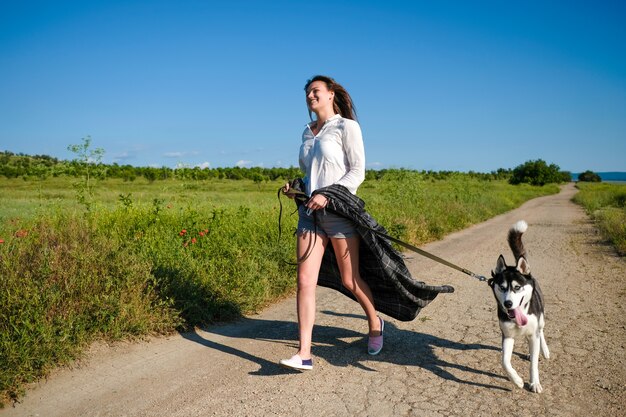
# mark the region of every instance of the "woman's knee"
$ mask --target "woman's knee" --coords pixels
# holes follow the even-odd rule
[[[349,274],[345,275],[342,275],[342,285],[350,291],[354,293],[359,287],[360,277],[358,274]]]
[[[315,289],[317,285],[317,276],[309,275],[310,274],[299,273],[297,281],[297,287],[299,291],[310,291]]]

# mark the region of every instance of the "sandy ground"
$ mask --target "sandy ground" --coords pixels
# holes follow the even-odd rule
[[[432,284],[452,284],[457,292],[441,295],[412,322],[398,322],[386,317],[385,347],[378,357],[366,355],[366,324],[359,306],[340,294],[320,288],[318,294],[318,313],[314,336],[314,370],[306,373],[291,372],[278,367],[277,360],[291,356],[296,348],[295,302],[292,297],[258,314],[235,323],[142,342],[94,346],[86,359],[72,369],[60,369],[45,381],[32,385],[20,404],[0,410],[0,417],[19,416],[347,416],[497,416],[626,416],[626,322],[624,312],[626,297],[626,263],[599,237],[583,211],[569,200],[577,190],[570,184],[558,195],[535,199],[516,210],[423,247],[425,249],[476,272],[488,275],[501,252],[510,263],[513,259],[505,240],[508,227],[521,218],[530,224],[524,237],[534,275],[539,279],[546,299],[546,337],[552,357],[540,360],[540,374],[544,392],[538,395],[515,387],[504,376],[500,363],[500,332],[497,324],[495,303],[488,285],[417,255],[409,255],[408,266],[417,278]],[[513,364],[527,384],[529,374],[526,342],[521,340],[516,343]]]

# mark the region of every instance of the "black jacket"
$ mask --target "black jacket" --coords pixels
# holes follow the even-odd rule
[[[333,185],[316,190],[313,194],[322,194],[329,199],[327,210],[352,220],[356,224],[361,240],[359,257],[360,263],[360,275],[368,284],[372,292],[376,310],[401,321],[412,321],[422,309],[440,293],[450,293],[454,291],[453,287],[447,285],[441,286],[431,286],[412,278],[399,252],[393,248],[390,242],[370,229],[387,234],[384,228],[365,211],[365,202],[341,185]],[[355,300],[351,292],[342,285],[341,278],[333,249],[328,245],[324,255],[319,275],[318,285],[334,289]]]

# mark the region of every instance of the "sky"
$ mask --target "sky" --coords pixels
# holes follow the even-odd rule
[[[363,134],[368,169],[395,168],[489,172],[501,168],[513,168],[529,160],[542,159],[569,171],[626,171],[626,3],[622,1],[396,1],[241,1],[114,1],[0,1],[0,150],[70,159],[75,156],[66,149],[89,135],[93,147],[105,149],[103,162],[138,166],[269,167],[296,166],[303,127],[309,120],[303,88],[306,80],[317,74],[331,75],[351,93]]]

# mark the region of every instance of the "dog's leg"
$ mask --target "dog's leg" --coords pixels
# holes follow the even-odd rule
[[[503,337],[502,342],[502,365],[509,378],[514,384],[520,388],[524,386],[522,378],[518,374],[513,368],[511,364],[511,359],[513,351],[514,343],[514,339],[510,337]]]
[[[541,393],[543,389],[540,383],[539,376],[538,362],[539,360],[539,353],[541,341],[541,331],[538,329],[536,333],[528,337],[528,341],[530,354],[530,391],[537,393]]]
[[[544,316],[542,315],[539,322],[540,326],[539,328],[540,346],[541,351],[542,355],[545,359],[549,359],[550,357],[550,353],[547,344],[545,340],[543,329],[544,329]]]
[[[545,359],[549,359],[550,357],[550,353],[546,342],[545,339],[543,331],[541,331],[540,336],[540,347],[542,355]]]

